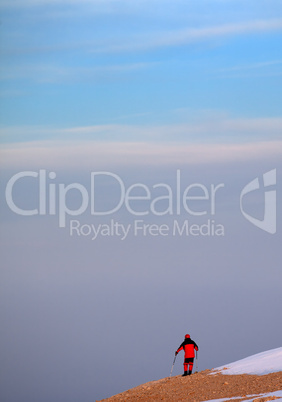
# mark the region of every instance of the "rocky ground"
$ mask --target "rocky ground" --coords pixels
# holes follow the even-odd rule
[[[212,374],[210,370],[206,370],[186,377],[178,376],[172,377],[150,382],[103,400],[103,402],[128,401],[148,402],[151,401],[173,401],[178,402],[182,401],[197,402],[223,398],[239,397],[236,401],[240,402],[251,398],[246,395],[254,395],[282,390],[282,371],[265,375],[251,375],[247,374],[239,375],[224,375],[220,373]],[[253,402],[263,402],[278,399],[275,397],[258,397],[253,398]]]

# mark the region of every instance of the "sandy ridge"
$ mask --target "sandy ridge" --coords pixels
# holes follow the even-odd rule
[[[149,402],[150,401],[173,401],[178,402],[183,401],[200,402],[215,399],[235,397],[239,397],[238,402],[250,399],[247,395],[254,395],[282,390],[282,371],[265,375],[251,375],[247,374],[235,375],[225,375],[218,373],[211,375],[212,370],[206,370],[187,377],[176,376],[146,383],[106,399],[101,400],[100,402],[129,401]],[[259,402],[274,400],[274,397],[259,397],[253,400]]]

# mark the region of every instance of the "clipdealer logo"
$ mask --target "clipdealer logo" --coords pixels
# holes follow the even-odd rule
[[[119,236],[123,241],[131,232],[135,236],[141,235],[146,236],[190,235],[195,236],[224,236],[224,226],[217,223],[215,219],[218,194],[223,187],[224,183],[205,185],[200,183],[184,184],[179,168],[176,172],[173,185],[166,183],[157,183],[149,186],[144,183],[135,183],[129,186],[125,184],[121,177],[114,173],[105,171],[90,172],[90,180],[87,187],[79,183],[66,184],[53,182],[57,177],[56,172],[47,172],[44,168],[37,171],[26,171],[20,172],[11,177],[6,186],[6,203],[14,213],[24,216],[42,215],[57,216],[59,227],[64,229],[68,223],[70,227],[70,235],[87,236],[94,240],[99,236]],[[15,197],[15,190],[20,183],[24,183],[27,178],[33,182],[32,201],[36,208],[23,207],[20,197]],[[97,222],[82,224],[80,220],[70,218],[81,216],[85,213],[95,217],[105,217],[106,223],[102,224]],[[112,218],[121,210],[134,217],[133,222],[127,225]],[[109,197],[108,193],[103,193],[103,186],[101,182],[113,185],[110,197],[110,206],[107,202],[100,204],[103,197]],[[152,217],[161,217],[168,216],[179,218],[174,220],[171,227],[171,219],[168,224],[152,222]],[[80,199],[78,206],[74,207],[72,199],[75,194],[76,201]],[[150,215],[149,223],[139,219]],[[200,222],[195,222],[195,218],[203,217]],[[112,219],[108,219],[111,215]]]
[[[99,236],[118,236],[123,240],[131,233],[136,236],[141,234],[155,236],[179,235],[206,236],[225,236],[224,226],[216,221],[215,217],[219,194],[224,187],[224,183],[205,185],[200,183],[184,184],[180,169],[176,171],[175,180],[172,186],[166,183],[159,183],[149,186],[143,183],[135,183],[127,187],[121,177],[114,173],[105,171],[90,172],[90,181],[87,187],[79,183],[66,184],[53,182],[57,177],[56,172],[47,172],[44,168],[37,171],[23,171],[12,176],[7,183],[5,193],[7,204],[11,211],[19,215],[25,216],[42,215],[57,216],[59,228],[65,228],[69,222],[70,235],[86,236],[94,240]],[[251,223],[260,229],[271,234],[276,234],[276,190],[272,188],[276,183],[276,168],[263,174],[264,194],[264,216],[261,221],[244,210],[243,201],[248,194],[260,189],[259,177],[246,184],[240,195],[240,209],[243,216]],[[26,178],[33,179],[32,203],[36,202],[36,208],[30,208],[21,206],[21,197],[15,197],[15,190],[20,182],[25,183]],[[115,189],[111,194],[111,207],[107,209],[97,201],[103,197],[103,189],[98,185],[99,179],[105,182],[114,184]],[[155,217],[166,216],[173,216],[177,218],[173,221],[172,225],[152,223],[146,223],[142,218],[150,215]],[[87,212],[90,216],[112,218],[106,223],[95,222],[82,224],[80,220],[71,218],[81,216]],[[132,224],[125,224],[114,219],[116,213],[122,209],[135,218]],[[75,193],[80,201],[78,206],[74,207],[70,201]],[[201,217],[201,223],[195,223],[195,218]],[[207,218],[205,222],[202,218]]]
[[[244,211],[243,206],[243,198],[248,194],[252,192],[260,189],[259,179],[258,177],[253,180],[246,185],[243,189],[240,196],[240,206],[241,212],[246,219],[254,225],[259,228],[271,234],[276,234],[276,190],[272,189],[269,189],[269,187],[276,185],[276,168],[263,174],[263,182],[265,190],[264,195],[264,216],[262,220],[257,219]]]

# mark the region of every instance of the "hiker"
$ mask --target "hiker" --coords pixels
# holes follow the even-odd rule
[[[195,354],[194,350],[198,351],[199,349],[197,344],[191,339],[189,334],[186,334],[184,340],[180,346],[175,353],[175,356],[177,356],[178,352],[183,349],[185,354],[184,357],[184,372],[183,376],[191,375],[192,373],[193,365]],[[189,367],[189,373],[188,370],[188,365]]]

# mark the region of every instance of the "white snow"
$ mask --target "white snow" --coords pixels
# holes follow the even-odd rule
[[[212,374],[215,374],[219,372],[223,374],[233,375],[242,374],[250,374],[263,375],[271,373],[276,372],[282,371],[282,347],[270,350],[265,352],[259,353],[241,360],[216,368]],[[247,395],[246,397],[251,399],[244,400],[246,402],[253,402],[256,398],[276,397],[278,401],[282,401],[282,390],[273,392],[253,395]],[[207,401],[208,402],[223,402],[228,401],[232,402],[242,398],[241,396],[239,397],[233,397],[229,398],[215,399]]]
[[[250,374],[263,375],[271,373],[276,372],[282,371],[282,347],[256,354],[238,361],[218,367],[214,371],[229,375],[246,374]]]
[[[282,401],[282,391],[278,391],[269,393],[262,394],[258,394],[260,395],[255,396],[255,399],[259,397],[259,398],[264,397],[277,397],[276,401]],[[245,401],[243,402],[253,402],[253,399],[249,399]]]
[[[265,397],[263,398],[270,397],[276,397],[275,401],[282,401],[282,391],[275,391],[277,392],[266,393],[264,394],[248,395],[245,397],[251,398],[244,401],[245,402],[253,402],[254,400],[255,399]],[[207,401],[205,402],[225,402],[229,401],[232,402],[232,401],[236,402],[237,399],[241,399],[242,398],[241,396],[239,397],[223,398],[219,399],[215,399]]]

